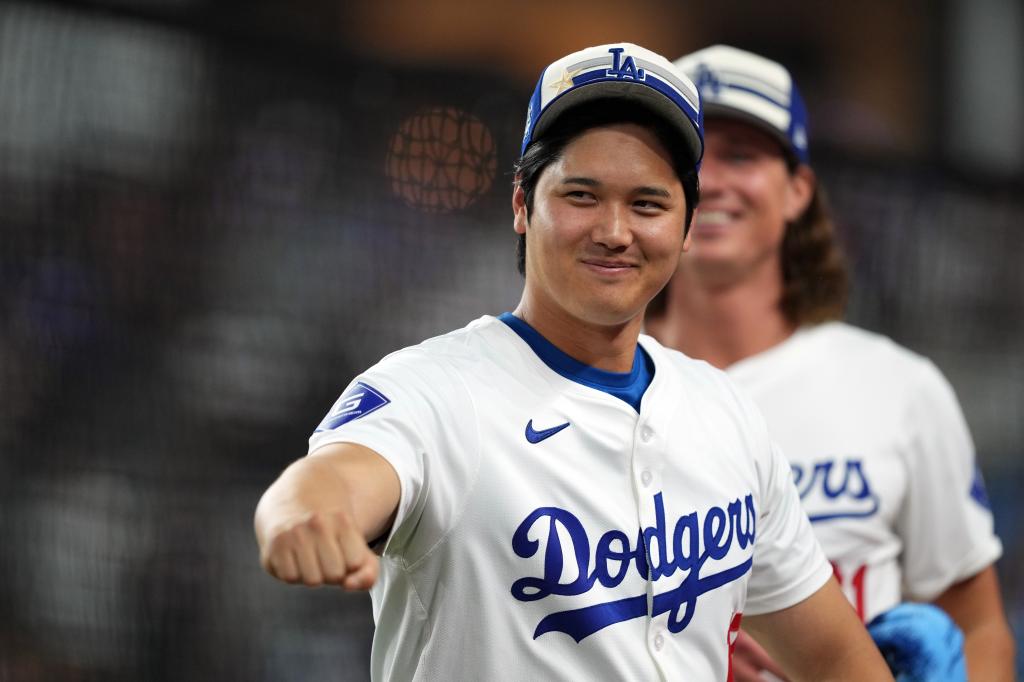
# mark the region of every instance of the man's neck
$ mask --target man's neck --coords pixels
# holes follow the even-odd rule
[[[522,319],[558,349],[580,362],[610,372],[629,372],[632,368],[642,320],[640,316],[623,324],[605,326],[581,323],[577,320],[568,322],[563,311],[550,310],[535,302],[531,304],[524,298],[513,313]]]
[[[775,271],[767,268],[763,273],[730,283],[711,286],[701,282],[697,274],[683,268],[668,285],[666,311],[661,317],[648,321],[647,330],[665,345],[679,350],[691,357],[703,359],[715,366],[723,369],[743,359],[773,347],[791,336],[795,329],[782,312],[779,305],[782,293],[782,281]]]

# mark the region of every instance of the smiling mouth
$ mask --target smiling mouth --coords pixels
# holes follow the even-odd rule
[[[732,215],[726,211],[708,211],[702,210],[697,212],[696,221],[696,225],[701,226],[716,227],[724,225],[728,223],[732,220]]]
[[[583,263],[592,268],[611,273],[614,272],[622,272],[636,267],[637,266],[631,263],[599,261],[593,260],[584,260]]]

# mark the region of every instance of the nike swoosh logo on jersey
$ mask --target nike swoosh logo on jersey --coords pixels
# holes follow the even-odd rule
[[[536,444],[556,434],[571,425],[570,421],[554,427],[538,431],[533,429],[532,418],[526,426],[525,432],[526,440],[532,444]]]

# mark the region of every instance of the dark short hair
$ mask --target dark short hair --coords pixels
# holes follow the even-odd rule
[[[527,216],[532,212],[534,193],[543,170],[561,157],[566,145],[592,128],[621,123],[633,123],[651,130],[671,156],[674,169],[682,184],[686,203],[684,234],[689,230],[695,208],[699,200],[699,183],[696,168],[677,132],[657,114],[647,108],[631,103],[603,100],[580,105],[564,112],[543,137],[533,141],[514,165],[516,184],[523,189]],[[525,276],[526,259],[525,234],[519,234],[516,257],[518,271]]]

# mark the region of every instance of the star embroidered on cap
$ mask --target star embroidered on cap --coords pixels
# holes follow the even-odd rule
[[[574,86],[573,79],[579,72],[579,70],[571,72],[567,70],[563,70],[561,79],[552,83],[549,87],[556,89],[556,95]]]

